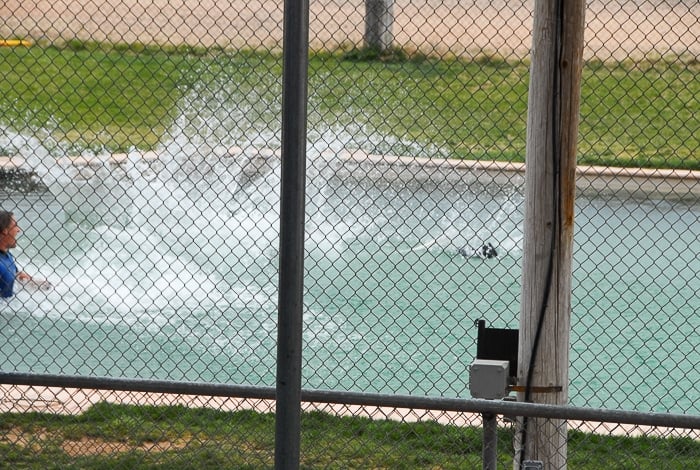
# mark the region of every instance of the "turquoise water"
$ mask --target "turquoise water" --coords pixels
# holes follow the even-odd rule
[[[69,213],[52,192],[16,200],[24,231],[16,255],[26,270],[44,273],[55,285],[54,292],[21,292],[3,308],[1,362],[3,370],[274,385],[277,303],[276,192],[250,195],[256,202],[237,212],[224,212],[217,204],[197,206],[204,196],[195,191],[173,203],[173,192],[152,181],[131,194],[134,198],[112,213],[112,225],[92,221],[93,210]],[[485,203],[465,186],[456,190],[437,187],[410,189],[325,181],[310,203],[305,271],[304,387],[468,398],[467,366],[475,355],[475,319],[484,318],[492,326],[517,328],[519,314],[522,199],[512,188],[495,189]],[[577,206],[577,227],[572,308],[571,403],[582,405],[697,413],[698,317],[697,281],[700,276],[697,256],[700,233],[697,207],[652,202],[579,199]],[[497,240],[501,255],[493,260],[465,259],[456,250],[478,238]]]
[[[576,391],[576,401],[594,406],[606,406],[612,402],[616,406],[628,409],[638,407],[660,411],[687,411],[697,414],[700,395],[697,372],[700,361],[700,329],[698,288],[700,284],[698,221],[700,210],[692,205],[649,200],[645,201],[591,200],[579,202],[574,273],[574,298],[572,302],[572,386]]]

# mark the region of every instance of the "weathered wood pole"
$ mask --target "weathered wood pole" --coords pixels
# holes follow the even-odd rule
[[[523,264],[519,337],[518,400],[549,404],[566,404],[568,399],[568,381],[572,258],[574,219],[576,150],[578,128],[585,6],[585,0],[535,0],[527,129]],[[565,469],[567,461],[566,424],[560,420],[526,418],[521,421],[520,432],[516,434],[514,468],[520,470],[523,460],[543,461],[545,469]]]
[[[394,20],[393,9],[393,0],[365,0],[366,11],[365,16],[365,45],[369,48],[375,48],[383,52],[389,50],[392,46],[394,38],[392,29]]]

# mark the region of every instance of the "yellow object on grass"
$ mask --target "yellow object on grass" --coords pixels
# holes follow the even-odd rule
[[[30,41],[21,39],[0,39],[0,47],[8,47],[27,46],[31,45]]]

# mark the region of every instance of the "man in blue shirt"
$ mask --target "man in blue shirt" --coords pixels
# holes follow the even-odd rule
[[[0,297],[6,298],[12,296],[14,292],[14,284],[15,280],[26,281],[31,281],[31,276],[18,270],[13,257],[9,251],[10,248],[16,247],[16,238],[20,231],[12,212],[6,211],[0,211]]]

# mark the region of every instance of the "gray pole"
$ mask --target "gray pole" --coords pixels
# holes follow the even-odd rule
[[[393,33],[392,31],[394,18],[393,11],[393,0],[365,0],[366,13],[365,14],[365,45],[370,48],[375,48],[382,52],[386,51],[392,47],[393,41]]]
[[[521,306],[520,316],[518,366],[518,400],[555,405],[567,404],[568,388],[571,276],[573,241],[576,156],[582,61],[585,0],[535,0],[527,129],[525,206]],[[564,420],[524,419],[520,423],[520,432],[516,434],[514,468],[518,469],[525,460],[541,461],[546,469],[565,469],[567,464],[567,432]]]
[[[281,167],[280,233],[278,307],[278,328],[276,405],[275,469],[298,469],[300,458],[301,378],[303,309],[303,279],[306,151],[306,124],[309,14],[308,0],[284,0],[283,74],[281,144],[282,148]]]
[[[482,470],[497,470],[497,446],[498,442],[497,425],[497,416],[492,413],[482,413],[483,427],[482,461]]]

